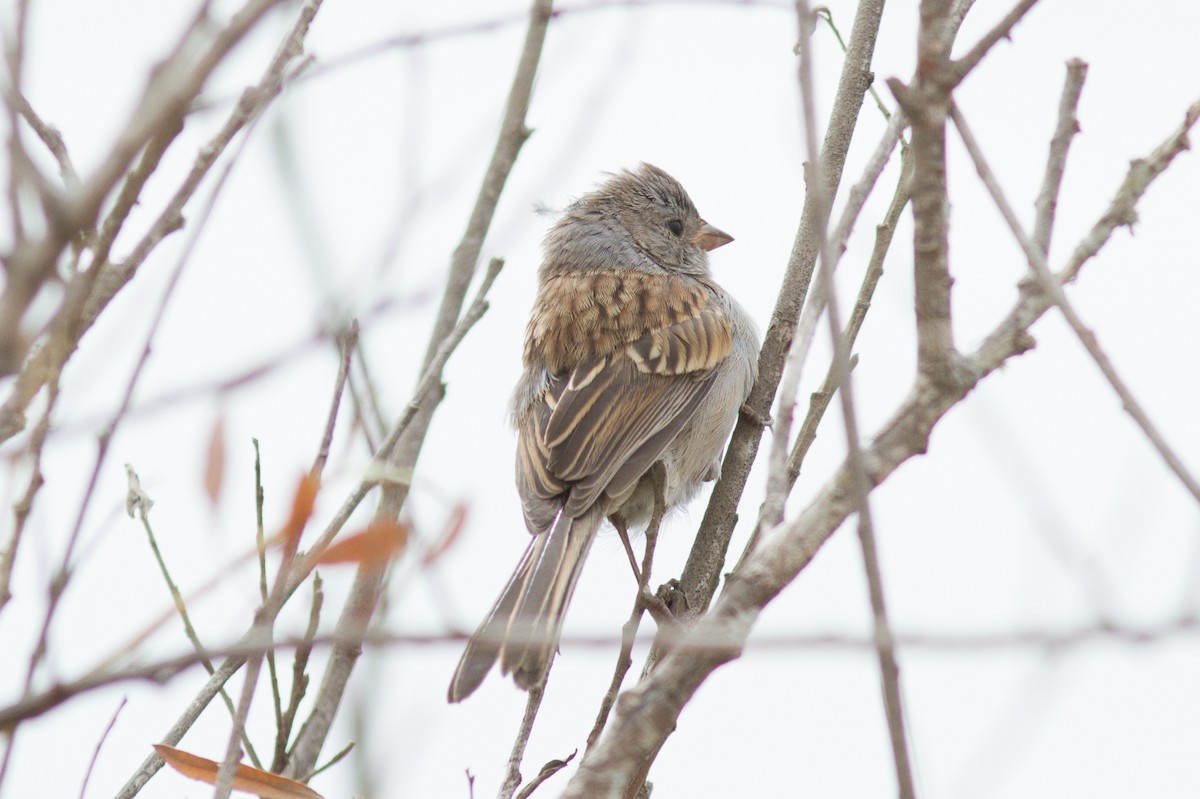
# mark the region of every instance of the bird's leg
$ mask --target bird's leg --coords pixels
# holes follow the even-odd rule
[[[673,616],[665,603],[655,594],[650,591],[648,587],[658,535],[666,511],[665,486],[666,477],[664,465],[657,461],[648,472],[653,490],[654,500],[653,510],[646,532],[645,548],[641,571],[642,577],[639,581],[638,597],[640,603],[660,625],[670,620]]]
[[[627,521],[621,514],[617,513],[609,516],[609,520],[616,530],[623,545],[636,581],[639,586],[643,585],[642,575],[638,567],[636,559],[628,533]]]

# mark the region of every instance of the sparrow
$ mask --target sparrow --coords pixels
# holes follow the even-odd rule
[[[619,172],[569,205],[545,237],[536,296],[525,336],[522,373],[511,401],[511,419],[517,433],[516,485],[531,540],[501,594],[466,646],[449,688],[448,701],[459,702],[475,691],[495,663],[524,690],[542,683],[557,649],[564,617],[591,545],[607,517],[634,527],[647,524],[658,498],[669,511],[688,502],[705,482],[718,478],[725,443],[757,375],[758,333],[751,319],[711,276],[707,253],[733,238],[704,220],[680,183],[657,166],[646,164]],[[658,489],[649,472],[656,462],[663,464]]]

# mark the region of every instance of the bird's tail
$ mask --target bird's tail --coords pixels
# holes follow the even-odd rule
[[[534,537],[497,601],[469,641],[453,677],[448,694],[449,702],[460,702],[475,691],[498,658],[502,673],[512,673],[517,685],[527,690],[541,681],[557,648],[565,614],[589,550],[603,519],[603,510],[594,506],[581,516],[574,519],[561,512],[550,530]]]

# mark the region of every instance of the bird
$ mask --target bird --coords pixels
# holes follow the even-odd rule
[[[546,233],[536,295],[525,335],[522,372],[511,399],[511,420],[517,432],[516,485],[531,540],[497,600],[468,642],[448,689],[449,702],[460,702],[476,690],[496,662],[524,690],[542,684],[558,646],[564,617],[590,548],[606,518],[635,527],[647,524],[658,499],[668,511],[686,504],[705,482],[717,479],[727,439],[757,377],[758,332],[747,312],[712,278],[708,253],[734,239],[702,218],[683,186],[660,167],[644,163],[614,174],[569,205]],[[661,463],[657,484],[650,470]]]

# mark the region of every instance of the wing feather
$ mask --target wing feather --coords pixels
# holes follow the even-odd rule
[[[618,496],[629,488],[660,458],[712,388],[711,372],[732,352],[732,326],[728,312],[712,290],[696,279],[639,273],[615,278],[609,273],[602,276],[559,276],[547,282],[539,293],[526,344],[526,365],[545,369],[545,380],[518,428],[517,483],[531,530],[543,530],[551,523],[556,506],[565,503],[568,515],[579,516],[604,496]],[[550,340],[550,331],[573,330],[576,337]],[[630,304],[637,305],[638,314],[628,313]]]

